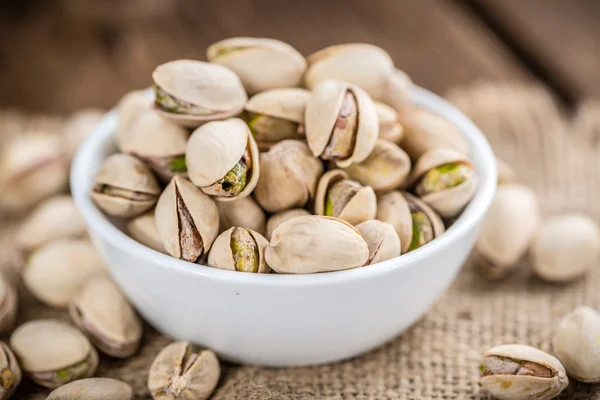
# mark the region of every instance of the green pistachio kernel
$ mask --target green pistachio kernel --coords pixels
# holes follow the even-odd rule
[[[408,251],[411,251],[416,249],[427,243],[433,239],[433,228],[431,222],[425,213],[421,211],[411,211],[412,225],[412,239]]]
[[[341,213],[346,205],[347,205],[357,192],[363,188],[361,184],[355,181],[347,179],[343,179],[336,182],[328,189],[327,194],[325,208],[325,216],[331,216],[338,217]]]
[[[253,135],[258,142],[276,142],[287,139],[298,139],[303,136],[299,133],[299,124],[295,122],[284,119],[256,113],[251,116],[248,121],[248,125]]]
[[[259,266],[259,250],[256,242],[248,230],[241,228],[235,228],[231,235],[230,246],[233,256],[235,267],[237,271],[246,272],[258,272]]]
[[[225,176],[213,184],[209,186],[202,188],[204,192],[210,195],[222,197],[233,197],[239,194],[245,188],[247,181],[249,168],[245,158],[242,158],[232,169],[225,174]]]
[[[181,155],[174,158],[169,162],[168,167],[169,170],[174,173],[183,173],[187,172],[187,168],[185,155]]]
[[[455,187],[466,181],[472,173],[472,168],[464,163],[453,162],[441,165],[428,171],[423,177],[417,188],[417,193],[420,195],[437,192]]]
[[[3,388],[5,389],[9,389],[13,387],[15,380],[15,376],[13,372],[8,368],[4,368],[0,373],[0,382]]]
[[[211,114],[211,110],[197,106],[193,104],[176,98],[167,93],[158,85],[154,84],[153,88],[155,95],[155,103],[162,109],[168,112],[179,114],[206,115]]]
[[[229,47],[225,47],[220,49],[217,53],[215,57],[215,58],[227,55],[231,53],[246,49],[249,47],[243,46],[231,46]]]

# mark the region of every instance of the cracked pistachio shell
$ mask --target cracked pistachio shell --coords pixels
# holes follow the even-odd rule
[[[297,208],[288,210],[281,211],[273,215],[268,219],[266,227],[266,237],[269,241],[273,232],[277,227],[283,223],[288,221],[296,217],[301,216],[312,215],[307,210],[300,208]]]
[[[373,149],[378,136],[379,124],[375,107],[373,102],[366,92],[359,87],[340,81],[329,80],[321,83],[314,88],[305,110],[305,124],[306,138],[313,155],[321,158],[329,146],[334,128],[337,124],[347,92],[351,94],[356,107],[357,119],[353,132],[353,147],[348,157],[334,159],[338,167],[346,167],[353,163],[360,162],[367,158]]]
[[[259,179],[260,173],[259,151],[255,141],[248,127],[241,119],[231,118],[224,121],[214,121],[197,128],[192,134],[187,144],[186,155],[189,179],[206,193],[208,187],[214,185],[235,167],[247,150],[250,161],[247,173],[251,176],[246,179],[245,185],[239,193],[230,197],[214,196],[217,201],[233,201],[249,195],[255,188]]]
[[[84,238],[87,234],[86,225],[83,219],[79,213],[71,196],[67,195],[58,195],[47,199],[38,205],[36,209],[28,216],[18,229],[16,237],[16,243],[22,253],[26,254],[53,240],[64,238]]]
[[[63,131],[61,139],[62,144],[61,147],[63,153],[68,160],[71,160],[77,151],[79,147],[91,132],[95,129],[106,114],[104,110],[93,108],[87,108],[78,111],[71,115],[66,122]]]
[[[130,218],[141,214],[154,206],[160,193],[161,189],[152,172],[143,162],[132,156],[118,153],[112,155],[105,159],[100,170],[96,174],[94,178],[94,186],[91,192],[91,198],[101,210],[112,216],[123,218]],[[119,191],[116,193],[106,192],[106,189]]]
[[[152,76],[156,87],[160,88],[166,95],[173,99],[179,105],[193,106],[197,110],[194,114],[169,111],[158,104],[160,100],[156,100],[157,109],[163,116],[183,126],[190,127],[196,127],[207,121],[219,120],[237,115],[242,111],[247,99],[246,93],[238,76],[228,68],[218,65],[204,62],[189,60],[175,60],[158,66],[154,71]]]
[[[434,148],[451,148],[464,154],[468,154],[470,149],[469,143],[458,127],[442,117],[426,109],[415,108],[408,112],[399,114],[399,118],[404,128],[405,135],[401,145],[414,162],[426,152]]]
[[[358,182],[350,180],[347,174],[343,170],[335,169],[327,172],[323,175],[319,181],[315,198],[315,214],[320,215],[327,215],[327,204],[330,200],[332,187],[340,182],[344,181],[349,183],[345,189],[340,189],[339,199],[332,199],[333,214],[329,216],[341,219],[353,225],[375,218],[377,211],[377,199],[374,190],[369,186],[362,186]],[[338,205],[337,202],[342,202],[346,205]]]
[[[379,138],[397,144],[401,142],[404,136],[404,129],[398,118],[398,114],[392,107],[380,102],[376,102],[374,103],[378,119],[379,127]]]
[[[369,255],[368,245],[357,230],[353,226],[342,220],[330,217],[310,215],[297,217],[282,224],[273,232],[269,246],[265,251],[265,257],[268,265],[275,271],[279,273],[305,274],[310,273],[344,270],[363,266],[367,262]]]
[[[68,160],[62,153],[60,136],[44,132],[32,132],[13,137],[8,143],[3,145],[0,154],[0,207],[8,211],[19,212],[29,209],[46,198],[66,190],[68,183]]]
[[[86,335],[99,350],[113,357],[125,358],[133,354],[139,346],[142,333],[142,325],[140,319],[112,280],[107,276],[102,275],[93,278],[86,282],[72,298],[69,304],[69,312],[74,322]]]
[[[516,171],[509,164],[503,160],[496,157],[496,163],[498,175],[497,181],[498,185],[515,182],[518,180]]]
[[[356,229],[360,232],[367,244],[369,249],[369,257],[365,265],[374,264],[397,257],[401,254],[401,243],[394,227],[390,224],[373,219],[356,225]]]
[[[262,235],[265,231],[266,219],[265,213],[250,195],[232,202],[217,202],[216,204],[219,212],[220,230],[222,232],[234,226],[252,229]]]
[[[443,218],[451,218],[456,216],[470,201],[474,195],[478,184],[478,176],[470,159],[463,154],[453,149],[441,148],[436,148],[425,152],[418,160],[414,166],[409,180],[411,185],[417,185],[416,190],[420,198],[431,207]],[[423,179],[428,172],[446,164],[456,164],[462,167],[465,175],[461,174],[459,177],[463,182],[449,188],[444,187],[430,192],[420,193],[420,189],[419,181]],[[435,179],[441,184],[443,180],[440,173]],[[448,173],[446,173],[447,176],[454,177]]]
[[[18,303],[18,299],[16,289],[1,273],[0,276],[0,333],[9,330],[13,325],[16,319]]]
[[[370,155],[363,161],[359,163],[355,163],[344,169],[348,176],[364,185],[370,186],[376,191],[385,191],[395,189],[402,185],[410,173],[411,165],[411,161],[408,155],[399,147],[396,144],[380,139],[376,143],[374,148]]]
[[[568,375],[579,381],[590,383],[600,382],[600,346],[597,341],[600,336],[600,314],[595,310],[586,306],[580,306],[563,317],[555,331],[553,341],[553,351],[565,367]]]
[[[532,268],[537,275],[546,280],[556,282],[566,282],[580,277],[597,266],[600,256],[600,230],[596,221],[587,215],[581,214],[565,214],[548,218],[540,227],[533,240],[530,251],[532,262]]]
[[[555,357],[540,350],[529,346],[514,344],[497,346],[485,352],[483,363],[481,367],[482,373],[480,380],[481,386],[493,396],[501,400],[550,400],[559,395],[568,385],[568,379],[563,366]]]
[[[537,198],[534,192],[529,187],[519,184],[513,183],[499,186],[486,215],[483,220],[475,246],[477,253],[485,262],[481,267],[484,274],[491,278],[501,277],[513,268],[526,252],[540,222],[540,213]]]
[[[22,372],[15,356],[12,351],[5,342],[0,341],[0,400],[7,400],[11,398],[14,392],[20,383],[22,378]]]
[[[87,378],[71,382],[54,390],[48,396],[45,400],[133,400],[133,390],[131,386],[123,382],[114,379],[106,378]]]
[[[299,85],[307,64],[303,56],[291,46],[281,41],[267,38],[237,37],[222,40],[211,45],[207,50],[207,58],[210,62],[228,67],[238,75],[244,87],[249,94],[255,94],[266,90],[278,88],[294,87]]]
[[[313,198],[316,191],[317,182],[323,172],[323,166],[320,160],[314,158],[305,142],[294,140],[285,140],[276,144],[266,153],[260,155],[261,175],[254,193],[257,201],[266,211],[273,213],[295,207],[303,207],[309,200]]]
[[[17,328],[10,337],[10,345],[18,359],[23,370],[34,382],[45,387],[53,389],[75,380],[92,376],[98,364],[98,354],[89,341],[79,330],[68,324],[52,319],[40,319],[27,322]]]
[[[149,371],[148,386],[150,393],[155,400],[207,400],[214,390],[220,377],[220,367],[218,358],[213,351],[207,349],[201,350],[194,349],[189,342],[182,341],[173,343],[164,348],[155,358]]]
[[[119,101],[116,107],[119,115],[118,126],[116,137],[118,145],[127,136],[130,128],[137,118],[148,110],[152,108],[153,99],[143,90],[134,90],[136,91],[131,91],[124,95]]]
[[[240,271],[236,264],[236,256],[232,239],[234,232],[238,229],[246,230],[246,237],[251,236],[254,242],[251,249],[249,244],[244,243],[246,252],[247,253],[251,251],[257,255],[256,264],[256,271],[243,271],[244,272],[269,273],[271,270],[265,261],[264,252],[269,243],[261,234],[250,229],[232,227],[219,235],[214,242],[208,257],[208,265],[213,267],[235,271]]]
[[[393,62],[389,54],[379,47],[368,44],[341,44],[327,47],[310,55],[307,59],[309,65],[304,77],[304,81],[307,88],[312,89],[325,80],[335,79],[348,82],[362,88],[372,97],[377,100],[383,99],[388,91],[388,82],[394,70]]]
[[[162,241],[157,229],[154,210],[145,213],[140,216],[128,221],[126,228],[128,235],[140,243],[157,251],[167,254],[162,243]]]
[[[432,239],[439,237],[445,230],[444,225],[439,215],[423,202],[416,197],[406,192],[395,191],[391,191],[379,197],[377,204],[377,213],[376,218],[381,221],[391,224],[395,229],[399,237],[401,243],[402,253],[408,252],[413,240],[413,220],[411,214],[411,206],[417,209],[427,217],[432,229],[431,233]]]
[[[85,282],[93,275],[106,272],[104,264],[100,256],[89,240],[75,239],[60,239],[48,243],[32,253],[23,272],[23,281],[30,292],[41,301],[53,307],[66,307],[71,298],[81,286]]]
[[[187,259],[187,261],[194,262],[201,256],[207,253],[218,233],[219,221],[218,210],[213,200],[190,182],[183,178],[175,176],[160,196],[155,211],[156,225],[164,247],[169,254],[176,258],[185,259],[188,250],[198,256],[194,259]],[[198,234],[201,241],[201,248],[195,248],[199,243],[190,243],[189,232],[181,232],[181,213],[178,209],[178,202],[188,213],[190,227]],[[181,239],[191,247],[182,250]]]
[[[414,85],[410,77],[403,71],[399,69],[395,69],[390,76],[384,96],[381,100],[395,110],[400,114],[410,113],[414,106],[412,99],[412,92]]]

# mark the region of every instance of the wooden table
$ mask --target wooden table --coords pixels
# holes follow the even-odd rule
[[[274,37],[290,43],[305,55],[333,43],[354,42],[372,42],[388,50],[398,66],[408,72],[418,84],[442,94],[449,87],[479,80],[537,80],[548,86],[568,108],[583,98],[600,95],[600,0],[309,0],[230,0],[224,1],[110,0],[22,0],[0,4],[0,107],[16,107],[32,111],[66,113],[85,106],[111,107],[128,89],[149,86],[151,72],[157,64],[176,58],[204,59],[207,45],[222,38],[241,35]]]

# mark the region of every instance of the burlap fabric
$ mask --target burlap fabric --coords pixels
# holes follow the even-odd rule
[[[244,366],[224,365],[221,381],[213,397],[219,399],[487,399],[478,386],[478,366],[482,352],[490,346],[505,343],[524,343],[550,351],[552,331],[561,316],[580,304],[600,308],[600,268],[585,278],[563,287],[542,282],[532,276],[525,261],[517,272],[505,281],[490,283],[478,277],[472,261],[467,263],[449,291],[428,314],[405,334],[379,349],[350,361],[310,368],[288,369],[272,369]],[[451,91],[447,97],[474,119],[488,137],[497,153],[517,169],[522,180],[538,192],[544,215],[565,211],[583,211],[600,218],[597,198],[600,194],[600,103],[592,101],[581,105],[574,115],[563,115],[550,95],[542,87],[505,84],[479,84]],[[146,387],[147,372],[153,358],[169,340],[146,326],[142,349],[133,357],[124,361],[103,358],[97,375],[118,378],[132,385],[138,399],[150,398]],[[13,112],[0,113],[0,138],[4,139],[14,134],[36,128],[55,131],[60,129],[60,119],[33,117]],[[0,262],[7,272],[19,271],[11,240],[19,216],[3,215],[1,220]],[[52,316],[68,320],[66,312],[49,309],[33,299],[21,287],[20,322],[34,318]],[[600,386],[572,383],[561,399],[590,399]],[[17,398],[44,398],[44,390],[25,382],[20,389]]]

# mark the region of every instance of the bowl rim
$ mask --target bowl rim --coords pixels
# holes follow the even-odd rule
[[[79,148],[72,163],[70,180],[71,190],[76,205],[88,226],[112,245],[140,260],[155,263],[174,272],[222,281],[229,281],[234,284],[267,285],[321,285],[372,278],[400,268],[405,268],[424,258],[443,251],[458,241],[469,231],[475,228],[486,212],[495,194],[497,175],[494,154],[486,138],[470,119],[455,107],[442,98],[423,88],[415,86],[412,90],[411,96],[418,107],[434,112],[456,125],[470,142],[472,153],[478,153],[480,161],[478,170],[479,178],[478,189],[470,203],[449,229],[433,241],[409,253],[370,266],[346,270],[312,274],[246,274],[183,261],[149,248],[131,238],[111,222],[93,203],[88,193],[95,170],[91,171],[91,167],[87,161],[109,143],[116,132],[118,121],[118,115],[115,109],[110,111]]]

